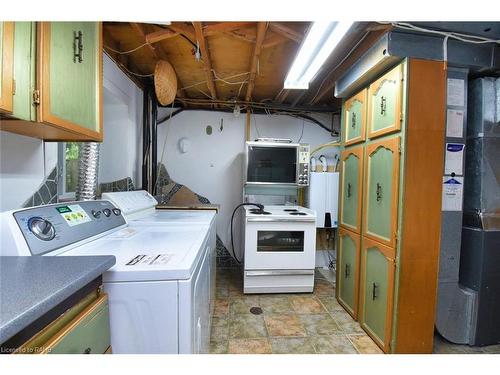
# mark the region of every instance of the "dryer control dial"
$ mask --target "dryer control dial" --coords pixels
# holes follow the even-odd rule
[[[55,236],[56,232],[54,227],[51,222],[40,217],[31,217],[28,222],[28,227],[31,232],[39,239],[44,241],[48,241],[52,240]]]

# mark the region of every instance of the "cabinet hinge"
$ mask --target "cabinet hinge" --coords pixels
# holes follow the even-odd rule
[[[16,93],[16,81],[14,78],[12,81],[12,87],[13,87],[12,91],[12,95],[15,95]]]
[[[398,150],[399,154],[401,154],[403,150],[403,148],[401,144],[398,145]]]
[[[33,95],[32,93],[33,99],[33,105],[39,105],[40,103],[40,90],[36,89],[34,90],[33,91]]]

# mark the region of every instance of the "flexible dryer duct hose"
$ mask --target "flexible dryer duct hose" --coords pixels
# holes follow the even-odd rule
[[[99,154],[100,144],[95,142],[86,142],[82,144],[80,151],[80,158],[79,165],[78,182],[76,190],[76,200],[94,200],[96,197],[99,161]]]

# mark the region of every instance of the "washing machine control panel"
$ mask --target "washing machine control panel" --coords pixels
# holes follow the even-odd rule
[[[122,226],[126,223],[121,211],[108,201],[101,200],[99,201],[88,201],[72,202],[34,207],[14,212],[13,215],[33,255],[39,255],[44,254]]]

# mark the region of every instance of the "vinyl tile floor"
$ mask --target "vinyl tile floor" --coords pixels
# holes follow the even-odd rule
[[[330,273],[320,270],[316,270],[314,293],[280,294],[243,294],[242,272],[238,269],[217,269],[217,277],[216,296],[210,341],[210,353],[215,354],[383,354],[373,341],[339,304],[335,297],[335,285]],[[452,344],[437,335],[434,341],[434,353],[445,354],[500,353],[500,345],[480,348]],[[263,312],[256,315],[251,312],[257,308]]]

